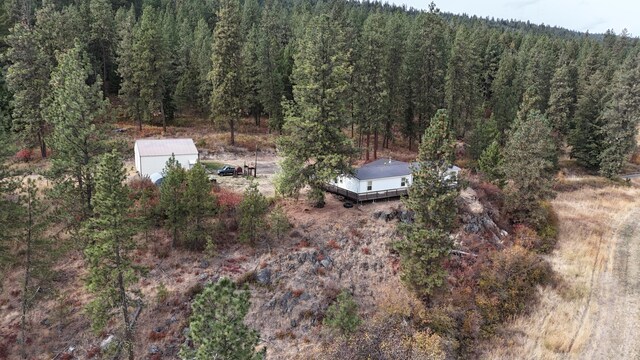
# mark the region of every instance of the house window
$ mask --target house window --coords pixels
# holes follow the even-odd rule
[[[405,187],[407,183],[407,179],[406,177],[402,177],[401,180],[401,187]]]
[[[367,184],[367,191],[371,191],[372,189],[372,181],[368,181]]]

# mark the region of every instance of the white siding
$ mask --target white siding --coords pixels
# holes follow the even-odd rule
[[[340,176],[336,178],[337,182],[333,180],[332,179],[331,184],[343,189],[354,192],[358,192],[359,182],[359,180],[354,178],[350,176]]]
[[[134,150],[135,166],[138,173],[141,174],[141,164],[139,150],[137,142],[134,146]]]
[[[148,176],[154,173],[161,173],[171,155],[157,156],[153,156],[139,157],[136,149],[136,168],[141,176]],[[198,160],[198,154],[189,154],[187,155],[176,155],[175,157],[182,167],[187,170]]]
[[[411,183],[411,175],[402,176],[385,178],[366,180],[359,180],[359,189],[358,193],[362,194],[363,193],[380,191],[401,189],[408,188]],[[401,186],[401,181],[404,176],[408,181],[405,187]],[[372,184],[371,190],[368,190],[367,187],[369,180]]]

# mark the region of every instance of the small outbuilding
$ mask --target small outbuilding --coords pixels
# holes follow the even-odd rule
[[[168,159],[174,154],[176,161],[184,168],[188,170],[196,164],[198,160],[198,151],[192,139],[183,138],[185,139],[142,139],[136,140],[134,147],[136,169],[139,175],[144,176],[150,176],[155,173],[162,173]]]
[[[412,164],[405,162],[389,159],[379,159],[362,166],[356,170],[353,176],[345,175],[339,176],[331,182],[327,187],[328,191],[341,195],[351,200],[358,201],[363,201],[389,198],[407,195],[410,186],[412,182]],[[452,166],[446,171],[447,175],[458,175],[460,168],[456,166]]]

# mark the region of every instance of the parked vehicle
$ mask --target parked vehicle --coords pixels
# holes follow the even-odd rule
[[[233,175],[237,173],[237,171],[235,167],[230,165],[226,165],[217,171],[217,173],[220,177],[221,176]]]

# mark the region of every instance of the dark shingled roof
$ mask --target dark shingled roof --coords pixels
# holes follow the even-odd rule
[[[405,176],[412,174],[412,166],[416,167],[420,166],[418,162],[410,163],[389,159],[380,159],[364,165],[357,169],[356,169],[354,177],[360,180],[367,180],[392,177]],[[445,173],[450,173],[452,172],[457,174],[461,169],[453,164]]]
[[[403,176],[410,175],[412,171],[410,167],[411,164],[400,161],[388,159],[379,159],[377,160],[362,166],[355,171],[355,178],[362,180],[366,180],[382,178]]]

